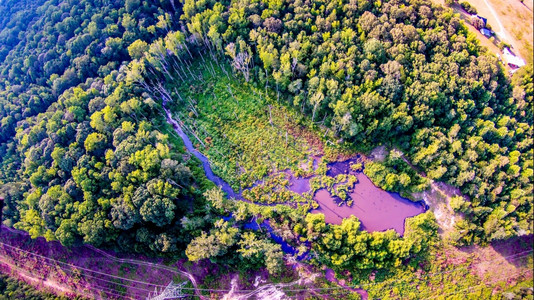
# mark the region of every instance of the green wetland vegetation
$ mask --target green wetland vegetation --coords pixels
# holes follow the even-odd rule
[[[197,60],[194,69],[202,68],[202,80],[191,81],[177,87],[169,87],[174,93],[173,111],[179,120],[183,121],[185,130],[196,147],[208,157],[213,170],[237,191],[242,190],[246,199],[252,200],[252,195],[262,203],[284,203],[299,196],[294,193],[281,194],[269,192],[275,189],[288,186],[289,173],[299,177],[307,177],[326,172],[326,161],[322,162],[315,171],[313,164],[313,157],[322,156],[326,151],[331,158],[337,156],[341,151],[331,146],[325,146],[318,133],[302,125],[306,119],[296,111],[277,102],[272,97],[272,90],[246,84],[234,76],[227,76],[223,73],[230,71],[230,65],[224,64],[222,68],[212,61],[205,64],[213,66],[213,75],[200,65],[202,61]],[[296,202],[302,202],[306,199],[296,199]],[[257,183],[265,179],[263,183]]]
[[[420,0],[362,1],[192,1],[5,1],[0,10],[0,196],[4,197],[2,224],[69,246],[85,243],[116,251],[185,260],[191,265],[209,260],[220,274],[265,270],[273,281],[283,281],[294,276],[286,265],[292,256],[314,270],[330,269],[349,286],[366,289],[370,298],[390,299],[447,297],[487,298],[496,297],[531,297],[532,273],[516,273],[512,283],[489,268],[484,276],[473,264],[511,256],[515,253],[485,253],[508,241],[522,241],[523,248],[532,250],[533,216],[532,65],[525,66],[509,78],[497,58],[479,45],[475,37],[452,11]],[[444,182],[461,195],[441,199],[451,212],[452,228],[442,228],[432,209],[406,220],[403,236],[394,230],[368,232],[354,215],[338,224],[327,224],[324,215],[309,212],[319,206],[313,195],[323,188],[339,200],[338,206],[355,205],[349,195],[358,185],[354,173],[330,175],[329,164],[358,156],[348,167],[354,172],[364,172],[376,186],[416,201],[437,182]],[[230,199],[207,178],[201,161],[186,149],[182,139],[167,121],[163,107],[168,108],[197,150],[206,156],[212,171],[247,201]],[[331,298],[359,297],[358,293],[349,290],[332,290]],[[307,192],[292,190],[293,181],[309,179]],[[517,268],[532,268],[532,256],[522,256]],[[384,159],[373,158],[373,148],[385,146]],[[204,288],[226,284],[207,276]],[[318,287],[331,287],[335,284],[319,278],[314,284]],[[480,258],[464,258],[463,251],[481,252]],[[295,251],[291,256],[269,231]]]

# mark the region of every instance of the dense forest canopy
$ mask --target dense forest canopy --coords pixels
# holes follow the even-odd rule
[[[120,79],[119,69],[122,63],[130,60],[128,46],[135,41],[151,41],[166,31],[171,21],[169,15],[175,13],[174,2],[124,1],[49,1],[35,9],[31,5],[21,8],[2,29],[2,55],[0,92],[2,173],[2,193],[6,197],[4,224],[26,230],[33,236],[44,236],[51,241],[57,239],[67,245],[81,241],[98,245],[112,241],[123,245],[125,249],[136,246],[138,251],[152,250],[158,252],[176,251],[179,230],[172,230],[177,224],[181,212],[189,210],[198,193],[191,187],[199,170],[195,163],[184,161],[178,151],[170,151],[175,143],[170,141],[154,104],[141,98]],[[7,9],[14,9],[17,0],[6,3]]]
[[[430,179],[457,186],[466,197],[455,197],[450,205],[458,214],[453,240],[459,244],[483,243],[533,232],[532,66],[525,67],[509,79],[495,56],[486,52],[454,13],[419,0],[365,1],[244,1],[136,1],[62,1],[20,2],[12,0],[0,5],[0,194],[6,198],[2,223],[68,245],[87,243],[133,251],[187,256],[192,261],[208,258],[220,264],[242,262],[241,268],[265,266],[275,274],[282,263],[282,250],[263,233],[245,229],[245,223],[252,218],[269,219],[300,247],[311,241],[316,261],[337,270],[365,270],[397,268],[405,261],[425,252],[437,238],[437,226],[431,211],[409,220],[404,238],[392,231],[370,233],[362,231],[356,218],[347,219],[340,225],[326,225],[323,216],[283,206],[263,207],[229,201],[205,177],[198,161],[186,152],[165,120],[160,98],[149,91],[181,83],[179,73],[209,52],[217,59],[226,58],[242,81],[270,91],[276,102],[296,108],[321,129],[335,134],[354,150],[367,151],[384,143],[401,153],[386,163],[368,168],[377,184],[390,190],[419,191],[428,186],[421,176],[404,163],[400,168],[393,162],[403,155]],[[235,220],[221,219],[232,214]]]
[[[532,232],[533,219],[532,192],[532,88],[528,78],[532,73],[531,68],[516,76],[516,85],[512,86],[497,58],[480,47],[475,37],[451,11],[435,7],[424,1],[342,1],[232,1],[228,3],[213,1],[185,1],[183,17],[191,33],[228,55],[237,71],[247,80],[252,75],[274,88],[291,104],[301,108],[315,121],[328,126],[349,142],[367,148],[382,144],[389,144],[400,149],[433,180],[444,181],[460,188],[465,197],[457,197],[453,206],[462,216],[456,224],[457,229],[454,239],[460,243],[486,242]]]
[[[0,70],[2,93],[0,97],[0,109],[2,121],[2,130],[0,134],[0,142],[5,143],[14,133],[17,122],[45,111],[51,103],[55,102],[60,94],[67,89],[94,77],[104,77],[120,66],[121,62],[129,58],[126,47],[136,39],[151,41],[162,29],[155,26],[167,16],[164,5],[150,1],[141,3],[137,1],[113,1],[48,1],[35,9],[36,2],[26,6],[19,6],[17,1],[7,1],[4,21],[10,20],[0,28]],[[19,11],[15,13],[10,11],[19,7]]]

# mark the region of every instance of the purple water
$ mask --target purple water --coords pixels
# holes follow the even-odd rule
[[[403,198],[397,193],[387,192],[375,186],[365,174],[360,172],[356,174],[359,182],[355,184],[354,191],[348,195],[354,201],[351,207],[344,205],[339,207],[334,199],[327,190],[323,189],[316,192],[314,199],[319,203],[320,207],[311,211],[314,213],[324,213],[326,223],[335,224],[341,224],[343,218],[347,218],[354,214],[361,222],[363,229],[370,232],[377,231],[383,231],[389,229],[393,229],[401,235],[404,233],[404,224],[406,218],[412,217],[424,212],[425,208],[423,204],[419,202],[413,202],[407,199]]]
[[[405,219],[425,212],[425,206],[421,203],[415,203],[403,198],[399,194],[386,192],[375,186],[367,176],[361,172],[355,173],[350,169],[350,165],[358,160],[359,156],[346,161],[328,164],[327,175],[333,177],[339,174],[356,174],[359,182],[355,184],[354,191],[348,195],[353,201],[351,208],[346,205],[338,206],[340,199],[331,196],[327,190],[323,189],[316,192],[314,199],[319,203],[320,207],[310,212],[324,214],[326,222],[332,224],[341,224],[342,220],[353,215],[360,219],[362,229],[369,231],[381,231],[389,229],[393,229],[403,236]],[[163,105],[167,119],[183,141],[186,149],[201,161],[207,178],[218,186],[231,198],[244,200],[240,192],[236,193],[227,182],[213,173],[208,158],[195,149],[191,141],[183,131],[179,123],[173,119],[171,114],[166,107],[166,102],[164,98]],[[253,220],[245,224],[243,228],[257,231],[265,228],[272,239],[281,246],[283,252],[293,255],[297,255],[298,251],[279,236],[275,234],[267,219],[258,224],[254,218]],[[301,194],[310,191],[310,178],[296,178],[291,175],[289,190]],[[367,293],[360,289],[353,289],[342,284],[346,288],[359,293],[363,299],[367,299]],[[313,169],[316,170],[318,166],[318,158],[313,157]],[[298,256],[297,260],[307,259],[308,252]],[[332,280],[333,275],[327,273],[327,279]],[[223,217],[227,222],[233,217]]]
[[[358,156],[355,157],[348,160],[339,162],[331,163],[327,164],[328,169],[326,173],[327,177],[328,176],[334,177],[340,174],[356,174],[350,170],[350,165],[356,163],[360,157]]]
[[[282,237],[276,234],[273,229],[269,224],[269,220],[265,220],[261,223],[258,223],[256,219],[254,218],[248,222],[243,225],[244,229],[247,229],[257,231],[264,229],[268,232],[270,236],[276,243],[280,244],[283,252],[289,254],[294,255],[298,254],[298,250],[285,241]],[[305,259],[309,252],[308,251],[296,257],[299,260]],[[225,221],[229,221],[233,219],[232,215],[228,216],[224,216],[222,217]]]
[[[171,124],[177,133],[183,141],[186,149],[201,161],[207,178],[222,189],[228,196],[229,198],[233,198],[237,199],[242,200],[241,194],[234,192],[230,185],[221,178],[214,174],[212,170],[208,159],[194,147],[191,141],[187,135],[183,131],[180,125],[177,121],[173,119],[172,115],[168,109],[165,106],[166,103],[164,102],[163,108],[166,114],[167,122]]]
[[[404,223],[405,219],[419,214],[425,211],[424,205],[402,198],[399,194],[386,192],[375,186],[366,175],[360,172],[356,173],[350,169],[350,165],[358,161],[359,156],[345,161],[328,164],[328,169],[326,175],[334,177],[339,174],[355,174],[358,179],[353,192],[348,195],[353,201],[353,205],[349,207],[345,205],[337,206],[341,199],[332,197],[327,190],[318,190],[313,198],[319,203],[320,207],[311,212],[325,214],[325,222],[332,224],[341,224],[342,219],[354,215],[362,222],[362,229],[372,232],[393,229],[402,235],[404,231]],[[215,175],[212,170],[208,159],[194,147],[191,141],[183,131],[179,123],[173,119],[171,113],[165,106],[165,101],[163,107],[169,122],[183,141],[186,149],[201,161],[207,178],[221,188],[231,198],[243,200],[241,193],[234,192],[230,185],[221,178]],[[289,190],[301,194],[310,190],[309,178],[296,178],[291,175]],[[314,157],[314,168],[318,161]],[[278,243],[277,237],[273,236]]]
[[[319,165],[319,158],[317,157],[313,157],[313,170],[317,170]]]
[[[296,178],[292,177],[290,180],[290,186],[287,188],[290,190],[297,193],[302,194],[309,191],[310,189],[310,184],[309,182],[310,178]]]
[[[243,200],[243,198],[240,193],[235,193],[228,183],[227,183],[221,178],[215,175],[212,170],[208,159],[201,153],[195,149],[190,139],[183,131],[179,123],[173,119],[171,114],[164,104],[163,108],[166,112],[167,120],[173,127],[184,143],[187,150],[198,158],[202,163],[207,178],[221,188],[225,192],[227,193],[228,197]],[[264,228],[268,231],[272,239],[276,242],[281,245],[283,252],[295,255],[298,251],[290,245],[279,236],[274,233],[272,228],[269,224],[267,219],[259,225],[255,220],[253,220],[245,224],[246,229],[258,230]],[[307,254],[307,252],[297,257],[298,260],[304,259]],[[233,216],[223,217],[224,221],[229,221]],[[302,183],[298,189],[302,189],[303,183],[297,180],[297,181]],[[306,189],[309,190],[309,182]]]
[[[293,247],[286,242],[283,238],[277,235],[273,232],[273,228],[270,225],[268,220],[265,220],[259,225],[263,228],[267,229],[271,237],[276,243],[280,244],[283,252],[289,254],[294,255],[298,254],[298,250]],[[297,256],[297,260],[302,260],[308,255],[309,251]],[[254,222],[257,227],[257,223],[254,220],[250,222]],[[256,230],[258,229],[253,229]]]

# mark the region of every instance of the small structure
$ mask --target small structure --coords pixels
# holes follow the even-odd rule
[[[511,73],[514,73],[518,69],[526,65],[525,61],[519,57],[514,55],[509,49],[510,48],[504,48],[503,53],[503,62],[510,67],[511,71]]]
[[[488,38],[490,38],[492,35],[492,31],[491,31],[486,28],[481,28],[480,31],[482,34]]]
[[[182,292],[182,288],[186,285],[187,282],[183,282],[180,284],[176,284],[171,281],[165,288],[163,291],[156,290],[153,294],[151,292],[146,299],[149,300],[164,300],[171,299],[184,298],[188,296]]]
[[[487,18],[485,18],[481,16],[474,14],[476,15],[472,15],[472,18],[477,18],[483,21],[484,25],[484,29],[487,25]]]

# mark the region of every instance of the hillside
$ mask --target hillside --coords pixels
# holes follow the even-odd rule
[[[522,296],[533,277],[527,270],[532,264],[533,202],[533,102],[532,63],[510,76],[502,64],[453,10],[419,0],[361,1],[137,1],[50,1],[42,2],[5,1],[0,8],[0,196],[4,198],[1,223],[38,239],[36,248],[25,248],[8,238],[3,246],[4,272],[30,272],[34,260],[17,262],[16,249],[54,259],[73,249],[73,267],[108,274],[108,268],[76,257],[86,244],[132,258],[142,254],[155,263],[158,258],[173,266],[164,270],[189,273],[184,279],[199,298],[237,293],[257,295],[262,289],[280,295],[313,298],[323,294],[291,291],[290,285],[341,289],[328,297],[416,298],[440,296],[440,292],[501,297],[504,292]],[[44,269],[67,285],[74,278],[53,263]],[[509,261],[502,266],[515,274],[512,282],[483,263]],[[533,42],[524,37],[532,27],[519,32],[508,29],[524,50]],[[90,273],[80,273],[80,284],[91,290]],[[139,276],[121,268],[113,277]],[[129,297],[131,287],[121,288],[118,298]],[[450,271],[451,275],[435,279],[433,274]],[[516,265],[506,258],[522,257]],[[419,281],[400,283],[415,275]],[[297,279],[305,272],[305,284]]]

